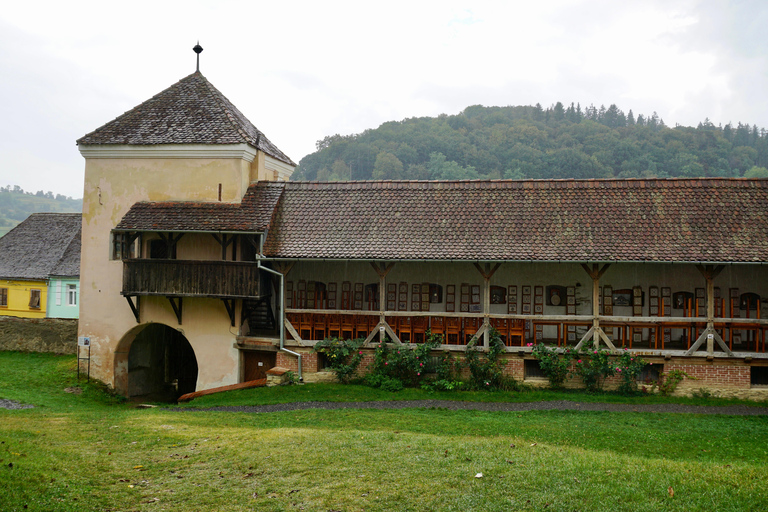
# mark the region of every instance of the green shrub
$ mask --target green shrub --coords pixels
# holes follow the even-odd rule
[[[580,377],[585,386],[588,391],[593,392],[602,390],[606,378],[612,376],[616,373],[616,368],[612,363],[610,356],[610,352],[601,348],[584,351],[580,351],[577,359],[574,365],[574,373]]]
[[[563,351],[559,351],[555,348],[551,348],[541,343],[534,346],[532,354],[539,362],[539,366],[548,379],[551,388],[558,389],[562,387],[570,372],[571,363],[573,356],[570,348]]]
[[[639,357],[631,353],[625,349],[616,360],[616,373],[620,378],[620,382],[618,388],[619,393],[627,395],[635,394],[638,390],[637,379],[638,376],[646,365],[646,361]]]
[[[683,380],[687,377],[693,380],[697,379],[689,375],[684,370],[671,370],[671,371],[663,373],[660,376],[658,387],[661,394],[666,396],[674,392],[679,384]]]
[[[507,390],[513,390],[518,388],[517,383],[511,378],[504,376],[503,371],[506,361],[499,358],[505,351],[505,347],[498,332],[492,328],[489,337],[489,346],[487,354],[483,347],[477,347],[478,340],[473,341],[466,347],[465,358],[465,366],[469,369],[470,377],[469,385],[470,389]]]
[[[313,351],[324,354],[327,363],[339,382],[346,384],[355,373],[361,362],[363,357],[363,353],[360,349],[364,342],[362,338],[350,340],[341,340],[337,338],[327,338],[316,343]]]
[[[412,347],[404,345],[393,346],[384,340],[377,345],[374,355],[374,361],[371,367],[371,372],[365,380],[369,385],[395,391],[397,386],[391,382],[392,378],[400,382],[399,390],[406,386],[417,386],[426,379],[426,375],[436,370],[431,363],[431,351],[438,347],[442,344],[442,336],[434,335],[427,330],[426,342]]]

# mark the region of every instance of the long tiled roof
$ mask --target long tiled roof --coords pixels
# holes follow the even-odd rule
[[[51,276],[72,277],[79,276],[80,264],[80,239],[82,216],[76,213],[34,213],[0,239],[0,279],[44,280]]]
[[[200,72],[195,72],[148,100],[78,140],[77,145],[111,144],[116,145],[202,144],[235,144],[246,143],[287,164],[295,166],[294,162],[271,142],[220,92]]]
[[[468,181],[433,182],[387,181],[332,183],[288,182],[274,215],[265,247],[266,255],[283,258],[476,260],[543,261],[768,262],[768,179],[650,179],[644,180]]]
[[[139,202],[134,204],[115,228],[120,231],[153,231],[210,232],[264,232],[267,228],[282,191],[282,184],[273,182],[260,182],[250,186],[241,203],[185,202]]]

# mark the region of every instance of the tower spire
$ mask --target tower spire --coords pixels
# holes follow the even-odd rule
[[[199,58],[200,54],[203,50],[203,49],[199,44],[199,40],[196,45],[193,47],[193,51],[197,54],[197,60],[196,71],[199,72]]]

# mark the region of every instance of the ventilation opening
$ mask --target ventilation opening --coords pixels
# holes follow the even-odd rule
[[[637,375],[637,382],[642,385],[651,385],[659,381],[660,376],[663,371],[663,364],[652,364],[650,363],[645,365],[641,372]]]
[[[751,386],[764,386],[768,387],[768,366],[751,366]]]
[[[524,379],[545,379],[547,378],[545,374],[542,370],[540,366],[539,361],[534,359],[530,360],[526,359],[524,362]]]

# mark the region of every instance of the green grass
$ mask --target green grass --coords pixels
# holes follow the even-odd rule
[[[768,478],[768,417],[752,417],[562,411],[497,412],[432,410],[314,410],[261,414],[136,409],[104,392],[100,386],[81,381],[82,395],[66,393],[62,389],[76,385],[74,357],[0,352],[0,396],[38,405],[35,409],[0,411],[0,510],[117,510],[262,510],[273,511],[296,510],[614,510],[765,510],[768,506],[765,483]],[[389,396],[355,386],[310,385],[220,394],[218,401],[254,399],[251,404],[302,400],[384,399]],[[398,398],[437,397],[406,389]],[[484,393],[465,397],[502,398],[502,394]],[[551,395],[583,401],[584,394]]]
[[[658,394],[639,394],[635,396],[623,396],[613,392],[595,393],[588,393],[582,390],[572,389],[557,391],[533,388],[518,392],[457,391],[445,392],[433,392],[412,388],[407,388],[397,392],[390,392],[362,385],[327,383],[319,383],[295,386],[283,386],[275,388],[254,388],[204,396],[179,405],[180,407],[199,408],[222,406],[263,405],[308,401],[341,402],[389,400],[445,400],[487,402],[529,402],[563,400],[578,402],[590,402],[643,404],[677,403],[681,404],[718,406],[733,405],[766,406],[766,402],[759,402],[729,398],[662,396]]]

